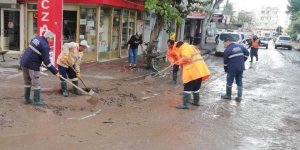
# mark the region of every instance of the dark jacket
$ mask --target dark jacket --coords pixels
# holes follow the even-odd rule
[[[20,61],[20,65],[29,69],[36,71],[40,71],[40,68],[42,61],[52,73],[55,74],[58,72],[57,70],[51,63],[49,56],[50,49],[49,44],[45,37],[43,36],[38,36],[31,40],[30,44],[29,45],[26,49]]]
[[[229,45],[228,46],[224,52],[224,66],[225,72],[228,72],[233,73],[238,71],[242,71],[245,70],[245,66],[244,63],[247,59],[249,55],[249,51],[243,46],[238,44],[233,43]]]
[[[139,45],[143,43],[141,36],[138,38],[136,38],[136,35],[132,35],[134,36],[131,36],[130,40],[128,41],[127,45],[130,44],[130,48],[134,49],[138,48]]]

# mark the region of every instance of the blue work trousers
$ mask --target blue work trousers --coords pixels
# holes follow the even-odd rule
[[[235,79],[237,86],[238,86],[242,87],[243,85],[242,79],[243,77],[243,71],[237,71],[235,72],[228,72],[227,75],[227,86],[230,86],[231,87]]]
[[[138,48],[132,49],[134,48],[129,48],[128,52],[129,56],[128,55],[128,60],[130,64],[137,64],[137,58]]]

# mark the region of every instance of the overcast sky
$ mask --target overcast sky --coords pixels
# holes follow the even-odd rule
[[[285,26],[288,19],[288,17],[286,13],[285,13],[287,10],[288,1],[286,0],[229,0],[233,5],[234,10],[237,11],[243,10],[250,11],[254,11],[262,7],[278,7],[279,9],[279,25]],[[225,2],[228,0],[224,0]]]

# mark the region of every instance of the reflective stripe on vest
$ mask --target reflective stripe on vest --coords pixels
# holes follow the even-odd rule
[[[30,48],[36,53],[39,55],[42,55],[40,51],[39,51],[34,47],[31,45],[29,45],[29,49]]]

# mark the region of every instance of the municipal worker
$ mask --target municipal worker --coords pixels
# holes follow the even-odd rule
[[[226,93],[226,94],[221,96],[221,98],[226,99],[231,99],[232,89],[232,85],[235,79],[237,86],[237,97],[234,99],[238,102],[242,101],[243,84],[242,80],[243,76],[243,71],[245,70],[245,66],[244,64],[247,59],[249,55],[249,53],[247,49],[243,46],[238,44],[233,43],[234,39],[233,37],[229,36],[224,41],[224,47],[226,48],[224,52],[224,69],[227,74]]]
[[[168,58],[168,59],[173,66],[172,82],[172,84],[177,84],[177,74],[179,69],[179,65],[177,53],[176,42],[174,42],[174,40],[169,39],[167,42],[168,47],[167,54],[166,54]]]
[[[258,51],[260,43],[260,41],[256,35],[255,34],[249,44],[250,49],[251,47],[250,52],[250,58],[251,58],[250,62],[253,62],[253,56],[257,57],[256,58],[256,61],[258,61]]]
[[[65,79],[70,78],[73,84],[74,84],[78,86],[78,80],[80,77],[80,66],[84,51],[89,48],[89,46],[86,40],[83,40],[79,43],[72,42],[68,43],[65,43],[62,48],[62,50],[60,54],[57,59],[58,68],[59,72]],[[67,83],[63,79],[59,79],[61,80],[61,91],[63,95],[63,96],[67,97],[68,95]],[[73,87],[73,91],[72,89],[73,94],[79,95],[78,89],[75,87]]]
[[[184,87],[183,98],[183,103],[177,106],[176,108],[179,109],[188,109],[188,103],[190,103],[193,105],[199,106],[199,102],[200,98],[199,94],[202,80],[203,80],[207,79],[210,74],[210,72],[207,67],[205,62],[200,53],[200,50],[198,49],[193,45],[180,41],[176,43],[176,48],[178,48],[178,54],[177,54],[180,67],[182,68],[182,79]],[[191,96],[193,93],[193,101],[191,101]]]
[[[44,103],[40,98],[41,87],[40,86],[40,69],[42,62],[43,62],[50,71],[55,75],[59,77],[60,75],[57,70],[51,63],[49,55],[50,50],[49,43],[54,40],[54,35],[55,34],[50,31],[46,31],[43,35],[44,36],[38,36],[32,39],[29,45],[25,50],[20,61],[20,64],[22,68],[23,72],[23,77],[25,85],[24,92],[25,104],[29,104],[32,103],[35,105],[39,106],[44,104]],[[31,86],[32,86],[34,91],[33,102],[30,98]]]
[[[137,68],[135,67],[137,67],[138,47],[140,44],[142,51],[143,49],[143,44],[142,46],[143,41],[142,39],[141,32],[137,32],[135,35],[131,36],[130,40],[127,42],[128,48],[127,46],[128,51],[128,55],[129,67]]]

